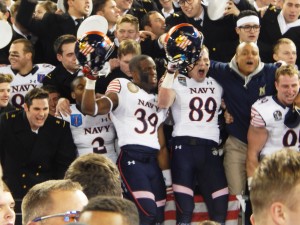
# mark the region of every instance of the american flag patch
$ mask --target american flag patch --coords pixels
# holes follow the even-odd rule
[[[110,82],[109,86],[107,88],[106,93],[112,92],[116,93],[120,93],[121,89],[121,85],[119,80],[118,79],[114,79],[114,80]]]

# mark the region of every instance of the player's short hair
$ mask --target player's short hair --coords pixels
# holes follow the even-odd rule
[[[287,207],[292,210],[299,206],[299,197],[296,191],[300,188],[296,186],[300,184],[300,153],[290,149],[283,149],[279,151],[267,156],[263,158],[258,167],[255,171],[251,185],[251,192],[250,197],[253,210],[253,214],[255,218],[261,220],[265,217],[270,206],[275,202],[281,202]]]
[[[81,213],[81,216],[84,212],[91,211],[98,211],[111,212],[121,214],[123,220],[126,225],[139,225],[139,217],[137,209],[134,203],[126,199],[125,199],[118,197],[101,196],[97,196],[89,200],[88,204],[84,207]]]
[[[45,90],[44,90],[41,88],[35,88],[31,90],[25,95],[25,98],[24,102],[27,106],[28,108],[32,105],[32,101],[35,99],[49,99],[49,93]]]
[[[83,76],[78,76],[74,78],[70,85],[71,92],[75,91],[77,80],[80,80],[87,79]]]
[[[11,83],[13,80],[13,76],[10,74],[8,74],[0,73],[0,83]]]
[[[27,192],[22,201],[22,224],[25,225],[30,221],[37,217],[42,215],[46,215],[48,211],[52,209],[52,202],[51,193],[58,191],[72,191],[83,190],[80,184],[67,179],[65,180],[49,180],[35,185]]]
[[[76,38],[74,35],[68,34],[64,34],[66,35],[62,35],[55,40],[54,45],[54,50],[56,54],[60,54],[61,56],[62,52],[62,47],[64,44],[75,43],[77,39]]]
[[[280,38],[280,40],[279,38],[273,48],[273,53],[276,54],[277,54],[279,49],[280,45],[285,44],[289,44],[295,46],[296,49],[296,45],[295,44],[291,39],[287,38]]]
[[[17,39],[12,42],[12,44],[19,44],[19,43],[23,44],[23,51],[26,53],[31,53],[32,55],[32,59],[34,58],[35,54],[35,50],[33,45],[30,40],[23,38],[19,38],[21,39]]]
[[[138,71],[139,72],[141,71],[140,62],[142,61],[150,58],[151,60],[151,57],[147,55],[145,55],[141,54],[143,55],[138,55],[132,58],[129,63],[129,68],[130,72]]]
[[[123,23],[130,23],[135,26],[137,32],[139,32],[139,22],[138,18],[134,16],[129,14],[125,14],[125,15],[119,17],[116,23],[116,30],[118,30],[119,25]]]
[[[123,40],[120,44],[118,50],[118,58],[121,58],[121,56],[124,56],[128,54],[139,55],[141,54],[141,48],[140,44],[136,41],[135,40],[127,39],[128,40]]]
[[[70,179],[74,181],[78,182],[83,186],[83,191],[89,199],[93,197],[98,195],[113,196],[122,197],[122,192],[121,185],[120,174],[115,164],[107,157],[100,154],[90,153],[85,155],[80,156],[70,165],[65,174],[65,179]]]
[[[298,75],[298,80],[299,78],[299,73],[298,69],[294,68],[296,67],[292,65],[283,65],[285,66],[281,66],[276,70],[275,77],[275,81],[279,82],[278,81],[280,76],[287,75],[291,77],[295,75],[295,74]]]

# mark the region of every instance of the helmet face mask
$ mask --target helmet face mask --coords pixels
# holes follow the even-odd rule
[[[178,60],[179,64],[179,72],[183,73],[187,73],[187,66],[195,63],[200,57],[203,42],[204,38],[203,34],[190,24],[186,23],[182,23],[171,28],[167,34],[165,41],[166,45],[165,47],[167,59],[170,61]],[[189,42],[186,46],[184,42]]]
[[[104,64],[114,49],[114,45],[106,35],[100,32],[96,31],[92,31],[84,34],[77,42],[75,48],[75,53],[78,61],[81,66],[88,67],[92,72],[93,73],[98,73],[99,70],[101,70]],[[89,50],[89,47],[94,50],[87,54],[84,53]]]

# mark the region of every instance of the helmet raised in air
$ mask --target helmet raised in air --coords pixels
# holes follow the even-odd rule
[[[114,44],[104,33],[97,31],[93,31],[89,32],[86,32],[77,42],[75,48],[75,53],[80,65],[87,67],[94,73],[95,73],[102,69],[103,66],[106,61],[114,49]]]
[[[181,61],[180,66],[181,70],[185,68],[189,65],[195,63],[199,59],[201,51],[204,38],[203,34],[199,31],[192,25],[187,23],[181,23],[171,28],[167,34],[165,40],[166,45],[165,47],[167,59],[170,61],[179,60]],[[182,42],[189,43],[186,45]]]

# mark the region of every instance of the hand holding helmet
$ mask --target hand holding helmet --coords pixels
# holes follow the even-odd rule
[[[97,31],[90,31],[92,32],[87,32],[80,38],[76,44],[75,49],[76,56],[79,62],[82,67],[82,71],[88,79],[95,80],[99,77],[98,73],[102,68],[107,59],[110,55],[114,49],[114,45],[106,35],[101,32]]]
[[[168,72],[174,73],[175,71],[179,70],[179,72],[185,72],[187,66],[194,63],[199,59],[202,47],[203,40],[204,38],[201,32],[200,32],[194,27],[190,24],[186,23],[182,23],[171,28],[167,34],[165,38],[165,49],[167,58],[169,62],[168,63],[167,68]]]

